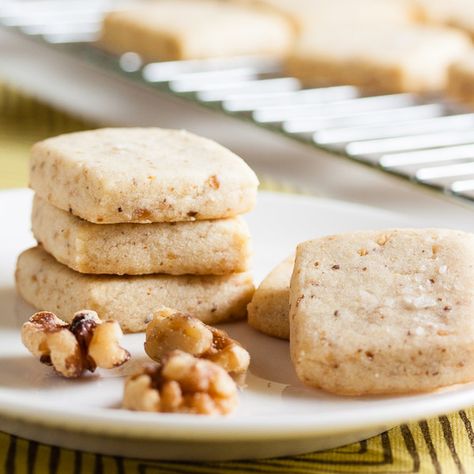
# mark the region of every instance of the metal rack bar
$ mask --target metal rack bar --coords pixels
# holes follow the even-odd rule
[[[111,0],[8,0],[0,4],[0,26],[14,30],[53,47],[66,49],[84,59],[133,77],[145,84],[246,120],[347,158],[376,168],[383,172],[397,175],[461,199],[474,203],[474,114],[446,101],[442,97],[401,94],[366,96],[358,89],[350,85],[305,89],[296,78],[285,76],[278,60],[271,58],[246,57],[164,62],[143,65],[139,56],[132,51],[119,57],[110,56],[90,44],[98,38],[102,18],[105,13],[121,6]]]

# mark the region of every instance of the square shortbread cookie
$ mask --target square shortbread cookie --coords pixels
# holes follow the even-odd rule
[[[49,253],[62,263],[75,270],[83,273],[129,275],[160,273],[176,275],[188,274],[215,275],[243,272],[248,270],[250,255],[250,237],[247,224],[241,217],[191,222],[139,224],[121,224],[99,225],[87,222],[53,206],[36,196],[33,203],[32,228],[35,237]]]
[[[188,221],[231,217],[251,210],[255,204],[258,181],[254,173],[242,159],[225,148],[212,141],[184,131],[153,128],[115,128],[73,133],[50,138],[34,145],[32,152],[30,174],[30,185],[38,195],[53,205],[91,222],[104,224],[109,223],[134,222],[140,223]]]
[[[300,379],[305,383],[337,394],[354,395],[415,392],[432,390],[440,387],[474,380],[474,235],[457,231],[430,229],[416,230],[415,229],[358,232],[325,237],[303,243],[298,246],[290,290],[290,343],[292,360]]]
[[[59,263],[39,246],[25,251],[18,258],[16,273],[16,282],[17,290],[24,299],[38,309],[54,312],[66,320],[71,320],[75,312],[81,309],[90,309],[96,311],[102,320],[113,319],[118,321],[125,332],[138,332],[144,330],[149,317],[161,306],[173,307],[180,311],[190,313],[209,325],[246,317],[246,307],[252,296],[254,291],[251,275],[247,273],[239,273],[222,276],[185,276],[155,275],[128,276],[92,275],[78,273]]]
[[[446,85],[448,67],[472,47],[469,38],[462,32],[446,28],[414,25],[380,26],[374,25],[370,27],[353,24],[342,30],[335,25],[330,23],[319,28],[305,29],[287,61],[287,72],[299,78],[308,86],[347,84],[359,86],[371,92],[394,92],[443,90]]]
[[[474,52],[471,52],[452,65],[449,71],[447,93],[454,98],[467,104],[474,106]]]
[[[463,30],[467,33],[474,39],[474,6],[472,0],[416,0],[419,8],[421,12],[421,16],[424,21],[436,24],[441,24],[454,27]]]
[[[276,266],[265,278],[257,288],[251,301],[248,306],[248,321],[249,325],[261,332],[268,335],[284,339],[289,339],[289,286],[294,264],[294,254]]]
[[[419,7],[411,0],[289,0],[246,0],[251,3],[267,6],[284,15],[301,31],[307,27],[318,28],[329,23],[335,24],[356,23],[367,25],[407,24],[419,19]]]
[[[109,13],[104,20],[99,45],[112,53],[119,54],[131,51],[138,53],[145,61],[160,61],[248,55],[285,55],[293,40],[293,29],[290,23],[283,17],[270,11],[234,2],[211,0],[158,0],[160,1],[137,3],[133,7]]]

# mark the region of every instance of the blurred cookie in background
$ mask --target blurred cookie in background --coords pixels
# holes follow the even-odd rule
[[[281,56],[287,53],[293,41],[294,30],[290,22],[281,15],[268,9],[244,3],[213,0],[159,0],[152,2],[137,2],[124,9],[109,13],[104,20],[100,39],[98,45],[111,53],[120,54],[127,52],[137,52],[145,62],[251,55],[272,55]]]
[[[418,2],[422,19],[427,22],[440,24],[454,27],[463,30],[467,33],[474,39],[474,3],[470,0],[415,0]]]
[[[384,24],[405,24],[419,20],[419,6],[409,0],[242,0],[245,2],[256,5],[263,5],[269,7],[287,17],[299,30],[303,30],[307,27],[319,27],[331,23],[343,23],[347,22],[379,25]]]
[[[315,28],[306,28],[301,34],[286,64],[287,73],[299,78],[307,86],[314,86],[348,84],[359,86],[372,93],[398,92],[425,92],[443,90],[446,85],[448,68],[471,48],[470,38],[461,31],[442,27],[415,25],[368,26],[351,22],[346,24],[328,24]]]
[[[464,56],[450,67],[449,74],[447,92],[448,96],[454,99],[474,107],[474,51]]]

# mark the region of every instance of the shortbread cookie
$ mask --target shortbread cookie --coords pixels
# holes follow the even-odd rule
[[[289,339],[289,286],[294,264],[294,254],[275,267],[262,282],[256,290],[252,299],[248,307],[248,321],[249,325],[261,332],[268,335],[284,339]]]
[[[403,229],[397,230],[357,232],[320,238],[298,245],[290,292],[290,340],[291,356],[299,378],[305,383],[334,393],[348,395],[383,394],[429,391],[441,387],[474,380],[474,235],[458,231],[433,229]]]
[[[251,210],[255,204],[258,181],[255,175],[242,159],[225,148],[212,141],[184,131],[153,128],[117,128],[96,130],[67,134],[45,140],[36,144],[32,150],[30,185],[38,195],[53,205],[91,222],[104,223],[136,222],[141,223],[188,221],[231,217]]]
[[[329,24],[360,23],[366,25],[408,24],[419,19],[419,7],[410,0],[289,0],[246,0],[251,3],[267,6],[286,16],[300,31],[307,27],[318,28]]]
[[[284,55],[288,50],[293,40],[293,30],[291,24],[283,17],[275,13],[235,2],[212,0],[161,0],[152,2],[136,3],[133,7],[109,13],[105,16],[99,46],[115,54],[119,54],[132,51],[137,53],[146,61],[160,61],[248,55]]]
[[[337,28],[332,23],[315,29],[308,28],[303,32],[287,62],[287,72],[299,78],[308,86],[331,84],[352,84],[373,92],[431,91],[444,89],[446,85],[447,72],[450,65],[465,54],[471,47],[469,38],[462,32],[446,28],[414,25],[380,26],[363,27],[352,25],[343,30]]]
[[[474,106],[474,53],[471,52],[452,65],[449,71],[447,91],[448,95],[456,99],[472,106]]]
[[[417,4],[420,11],[421,20],[428,23],[437,24],[445,24],[449,13],[450,8],[454,3],[455,0],[415,0],[416,5]]]
[[[158,273],[177,275],[189,274],[204,275],[221,275],[246,271],[248,267],[250,252],[250,238],[247,224],[241,217],[191,222],[139,224],[122,224],[100,225],[90,223],[51,205],[41,198],[35,196],[32,215],[32,229],[37,241],[60,262],[75,270],[83,273],[104,274],[125,274],[134,275]]]
[[[24,299],[38,309],[60,314],[65,320],[70,321],[77,309],[86,308],[96,311],[103,320],[114,319],[118,321],[125,332],[144,331],[147,321],[157,309],[163,306],[174,307],[183,312],[189,312],[206,323],[213,324],[246,317],[246,307],[252,296],[254,290],[250,273],[239,273],[223,276],[172,276],[168,275],[128,276],[89,275],[78,273],[59,263],[39,246],[21,253],[17,263],[16,278],[17,289]]]
[[[423,20],[431,23],[447,25],[463,30],[467,33],[474,39],[474,10],[472,0],[416,0],[421,11],[421,15]]]

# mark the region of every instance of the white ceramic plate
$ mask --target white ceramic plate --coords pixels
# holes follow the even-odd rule
[[[143,334],[127,335],[123,344],[134,354],[133,360],[117,371],[102,371],[80,380],[68,381],[55,376],[50,369],[32,358],[20,342],[19,327],[34,310],[14,294],[14,263],[19,252],[33,244],[29,222],[31,194],[27,189],[0,193],[0,309],[0,429],[43,442],[79,449],[111,454],[148,458],[186,460],[217,460],[289,455],[337,446],[365,438],[396,424],[455,410],[472,404],[474,400],[474,384],[469,384],[430,394],[391,397],[347,398],[330,395],[304,386],[297,380],[290,362],[287,342],[270,338],[251,329],[244,322],[224,327],[250,350],[252,361],[246,389],[241,393],[241,405],[233,416],[219,418],[185,415],[138,413],[119,409],[123,384],[122,375],[129,373],[143,357]],[[277,263],[292,251],[296,243],[315,236],[350,230],[411,225],[400,216],[358,206],[326,200],[261,192],[257,208],[248,218],[254,240],[254,273],[258,282]]]

